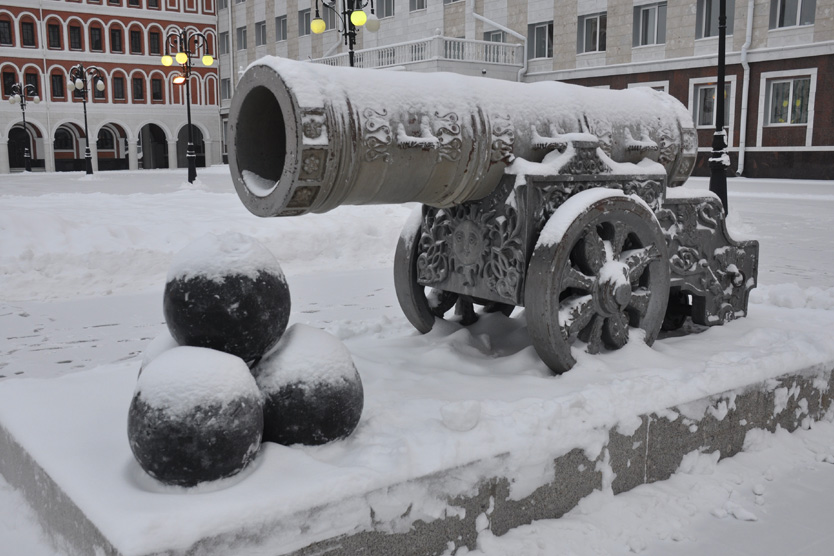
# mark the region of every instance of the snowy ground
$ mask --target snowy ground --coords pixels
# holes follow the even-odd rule
[[[576,396],[615,372],[623,384],[651,384],[656,375],[618,367],[615,360],[585,361],[559,381],[550,378],[524,338],[523,317],[508,321],[485,319],[470,332],[452,325],[426,337],[414,336],[397,305],[390,276],[394,244],[411,207],[344,207],[328,214],[286,219],[257,219],[245,210],[233,192],[226,167],[201,169],[195,186],[184,183],[184,171],[102,172],[92,177],[76,174],[0,175],[0,339],[0,381],[21,377],[52,377],[113,363],[135,361],[148,341],[162,331],[161,291],[172,254],[204,233],[232,230],[258,237],[281,261],[293,295],[293,321],[322,327],[343,339],[369,369],[392,369],[363,377],[369,392],[397,391],[395,381],[407,381],[422,398],[419,406],[394,396],[389,407],[371,407],[360,445],[399,411],[402,422],[387,422],[395,430],[434,398],[432,409],[481,396],[484,416],[479,434],[507,434],[491,417],[520,416],[518,403],[551,382],[561,395]],[[834,509],[829,493],[834,489],[834,424],[824,422],[794,434],[750,434],[748,452],[717,464],[709,455],[688,461],[672,479],[615,497],[597,492],[564,518],[521,527],[500,539],[482,531],[476,554],[620,554],[632,551],[648,554],[824,554],[834,538],[828,525]],[[760,287],[752,295],[751,318],[739,324],[734,337],[761,351],[766,343],[794,349],[791,362],[831,359],[834,330],[834,265],[830,228],[834,206],[834,183],[730,179],[731,231],[761,241]],[[24,500],[0,478],[0,544],[3,554],[53,555]],[[651,350],[630,345],[625,350],[638,361],[671,361],[683,345],[678,338],[666,338]],[[430,357],[438,372],[429,377],[408,372],[410,352]],[[458,394],[450,391],[461,375],[485,377],[483,391]],[[691,386],[680,369],[668,369],[672,375],[659,394],[670,395]],[[425,449],[441,437],[431,431],[409,430],[411,445]],[[792,341],[793,329],[773,327],[781,319],[803,321],[803,344]],[[713,343],[723,336],[710,330],[688,348],[696,355],[700,341]],[[441,449],[436,458],[408,459],[411,465],[439,465]],[[517,390],[498,396],[489,389],[511,382]],[[319,452],[322,458],[338,456],[338,448]],[[691,187],[706,188],[706,180],[693,179]]]

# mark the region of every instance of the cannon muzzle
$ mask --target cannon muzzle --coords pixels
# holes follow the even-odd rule
[[[497,187],[507,165],[517,156],[538,163],[549,151],[565,149],[567,133],[591,133],[599,139],[600,149],[616,162],[638,162],[646,157],[665,166],[669,186],[681,185],[689,176],[697,153],[697,135],[686,107],[669,95],[649,89],[605,90],[553,82],[519,83],[445,73],[421,73],[343,68],[265,57],[251,65],[240,79],[230,110],[229,159],[234,185],[245,206],[257,216],[284,216],[327,211],[342,205],[418,202],[435,207],[446,207],[486,197]]]

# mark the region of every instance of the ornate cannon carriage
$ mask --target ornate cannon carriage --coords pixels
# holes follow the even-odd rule
[[[678,328],[689,315],[696,324],[716,325],[746,314],[749,292],[757,281],[758,243],[733,241],[727,233],[721,202],[708,192],[679,188],[691,174],[697,152],[697,137],[687,110],[671,96],[649,89],[610,91],[551,82],[523,84],[448,74],[422,74],[326,67],[266,57],[250,67],[240,81],[230,112],[230,166],[237,193],[250,211],[259,216],[285,216],[327,211],[344,204],[422,202],[405,226],[395,253],[395,287],[403,312],[419,332],[429,332],[438,318],[458,318],[465,326],[477,320],[476,307],[510,314],[516,306],[524,307],[530,337],[539,355],[556,374],[573,366],[572,347],[594,352],[621,348],[633,334],[651,345],[662,327]]]

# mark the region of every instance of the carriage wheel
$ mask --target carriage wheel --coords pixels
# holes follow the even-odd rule
[[[526,317],[533,345],[544,362],[558,375],[576,364],[570,348],[579,342],[586,344],[588,353],[618,349],[628,342],[630,327],[644,329],[646,343],[651,345],[660,329],[667,305],[670,281],[666,243],[661,229],[654,215],[648,207],[616,191],[588,190],[571,198],[556,211],[542,231],[527,271],[525,290]]]
[[[406,317],[416,329],[422,333],[428,333],[434,326],[435,318],[445,318],[454,314],[462,325],[467,326],[476,322],[479,318],[475,308],[477,304],[483,306],[483,312],[500,312],[509,317],[515,307],[514,305],[479,299],[442,290],[424,287],[417,282],[417,271],[416,262],[418,254],[419,238],[421,232],[418,228],[412,241],[407,241],[401,236],[397,245],[394,262],[394,278],[396,294],[400,305]]]

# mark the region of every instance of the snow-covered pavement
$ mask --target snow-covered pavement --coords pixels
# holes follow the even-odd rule
[[[488,321],[469,332],[450,328],[421,344],[400,312],[393,291],[391,268],[396,238],[412,207],[344,207],[327,214],[284,219],[258,219],[246,212],[233,191],[226,166],[200,170],[196,185],[185,184],[183,171],[102,172],[90,178],[79,174],[0,175],[0,339],[0,381],[21,377],[51,377],[137,358],[148,341],[164,329],[160,299],[168,264],[178,249],[205,233],[231,230],[255,236],[278,257],[287,275],[293,299],[292,322],[303,322],[327,329],[344,340],[352,350],[384,345],[374,353],[389,360],[366,362],[367,366],[387,364],[430,398],[432,389],[456,382],[455,372],[487,378],[482,394],[485,416],[491,412],[489,384],[513,379],[527,395],[550,378],[524,338],[523,315],[518,324]],[[834,424],[824,422],[794,434],[749,435],[749,452],[717,463],[707,454],[686,463],[674,478],[614,497],[601,492],[589,497],[567,517],[521,527],[498,539],[483,531],[475,554],[620,554],[632,551],[648,554],[826,554],[833,537],[826,523],[834,514],[830,493],[834,484]],[[795,345],[798,359],[828,355],[824,340],[834,338],[834,262],[830,227],[834,219],[834,183],[731,179],[730,183],[731,229],[735,236],[758,239],[761,246],[760,287],[753,291],[751,314],[740,340],[790,345],[790,329],[756,339],[755,315],[779,315],[781,310],[801,311],[804,320],[824,326],[811,344]],[[0,479],[0,544],[5,555],[53,555],[23,498]],[[409,350],[422,354],[421,346],[442,352],[448,363],[430,378],[408,374]],[[597,381],[598,373],[620,372],[609,362],[569,372],[559,387],[579,389]],[[672,355],[661,340],[654,350],[626,346],[637,359]],[[372,392],[391,386],[382,380],[368,384]],[[372,409],[373,427],[387,414]],[[438,393],[439,400],[458,401],[453,393]],[[691,187],[706,188],[706,179],[692,179]],[[709,342],[722,336],[709,330]],[[490,334],[499,325],[506,334]]]

